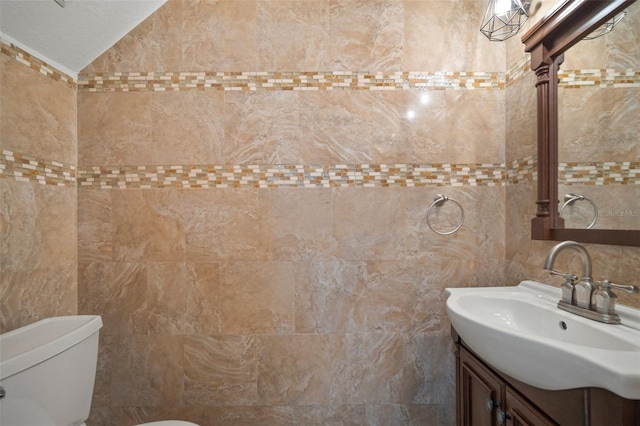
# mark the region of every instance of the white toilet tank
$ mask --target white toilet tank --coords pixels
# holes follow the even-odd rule
[[[86,315],[48,318],[4,334],[0,335],[0,426],[57,426],[80,425],[88,418],[90,409],[96,370],[98,347],[98,333],[103,324],[100,316],[92,316]]]

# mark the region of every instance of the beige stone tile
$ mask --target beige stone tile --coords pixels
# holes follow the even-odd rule
[[[413,402],[428,403],[426,386],[439,380],[434,372],[446,367],[434,353],[426,355],[422,352],[434,342],[426,335],[374,333],[366,334],[347,334],[339,337],[339,341],[334,348],[332,368],[331,399],[332,405],[351,404],[389,404]]]
[[[76,91],[62,82],[51,79],[13,59],[2,53],[0,59],[2,78],[0,78],[0,135],[0,148],[46,160],[53,160],[69,164],[76,164],[77,125]]]
[[[92,407],[88,417],[87,424],[94,426],[103,426],[134,425],[131,423],[123,422],[122,407],[115,407],[101,406],[99,407]]]
[[[400,404],[381,404],[379,405],[367,405],[366,412],[367,425],[376,426],[391,425],[389,424],[400,425],[431,425],[435,426],[440,425],[439,418],[440,407],[436,405]],[[453,418],[451,423],[441,423],[444,424],[454,424]]]
[[[300,149],[302,158],[306,164],[361,163],[368,163],[373,160],[372,149],[372,107],[373,95],[365,91],[345,91],[302,92],[299,96],[300,104],[300,127],[303,137]]]
[[[223,157],[226,164],[301,164],[302,160],[300,151],[301,133],[299,123],[299,104],[298,93],[291,91],[268,91],[266,92],[233,92],[225,93],[225,143],[223,149]]]
[[[294,331],[294,273],[292,264],[284,262],[230,262],[222,264],[221,278],[222,334],[288,334]]]
[[[235,405],[248,406],[260,405],[260,399],[258,393],[258,358],[256,346],[256,338],[252,336],[227,336],[191,336],[185,340],[185,369],[183,404],[190,406],[231,406]]]
[[[257,51],[257,41],[256,36],[257,28],[256,1],[223,0],[214,2],[207,0],[182,1],[182,19],[181,23],[182,45],[182,58],[181,65],[183,70],[200,71],[256,71]]]
[[[219,263],[148,263],[147,268],[147,293],[144,312],[136,312],[135,317],[139,315],[143,317],[140,321],[148,326],[149,334],[176,334],[180,335],[203,334],[215,334],[220,332],[219,273]]]
[[[153,94],[149,92],[112,93],[108,92],[93,93],[83,92],[78,94],[78,133],[79,137],[78,152],[78,164],[82,166],[127,165],[144,165],[151,164],[154,147],[150,144],[152,124],[151,116],[151,98]]]
[[[258,369],[258,393],[264,405],[328,405],[330,398],[330,372],[332,340],[329,335],[308,334],[282,336],[262,335],[257,337]]]
[[[330,69],[330,39],[329,0],[313,1],[279,1],[275,2],[263,1],[257,1],[256,37],[258,49],[258,70],[325,70]]]
[[[531,220],[536,216],[536,182],[527,182],[514,185],[508,185],[506,188],[506,206],[508,206],[505,215],[507,232],[505,232],[505,258],[508,260],[521,260],[529,256],[531,245]]]
[[[182,397],[184,371],[183,364],[183,338],[179,336],[157,336],[129,335],[114,337],[116,347],[113,352],[112,365],[112,400],[114,406],[179,406]]]
[[[9,271],[3,270],[0,276],[0,333],[4,333],[46,318],[56,316],[77,314],[78,310],[76,267],[76,262],[72,263],[20,271]]]
[[[222,164],[223,160],[221,155],[224,142],[224,93],[217,91],[177,92],[153,93],[151,99],[151,136],[154,149],[151,153],[150,164],[170,165],[183,164]]]
[[[637,136],[640,130],[637,118],[640,114],[640,90],[630,90],[626,88],[590,88],[574,89],[560,88],[558,92],[558,131],[559,147],[558,158],[560,162],[579,161],[627,161],[631,158],[637,158],[639,150],[637,142]]]
[[[426,262],[406,261],[369,261],[367,265],[367,281],[364,296],[356,302],[357,312],[364,314],[367,332],[405,333],[410,332],[428,332],[441,331],[444,313],[441,307],[444,303],[443,287],[447,281],[442,277],[436,277],[429,271],[432,264]]]
[[[469,71],[505,71],[505,48],[503,43],[490,43],[479,30],[487,2],[472,1],[404,1],[404,56],[402,65],[405,70],[420,71],[440,71],[444,70]],[[514,37],[519,39],[520,35]]]
[[[386,1],[338,0],[331,2],[330,12],[331,26],[331,58],[333,70],[366,71],[398,71],[402,69],[403,44],[403,2],[398,0]]]
[[[638,276],[640,276],[640,248],[636,247],[622,247],[620,255],[620,260],[613,264],[616,270],[609,273],[602,273],[599,275],[605,278],[609,277],[614,277],[613,282],[630,285],[631,284],[640,287]],[[625,305],[640,308],[640,297],[636,294],[630,294],[618,291],[619,303]],[[611,264],[609,259],[607,259],[607,264]]]
[[[100,333],[107,334],[147,333],[149,325],[145,322],[146,318],[147,278],[147,268],[145,264],[127,263],[107,263],[94,262],[90,263],[80,263],[78,269],[78,310],[81,314],[102,315],[103,327]]]
[[[181,409],[180,414],[182,419],[186,419],[199,425],[216,426],[226,426],[230,425],[247,426],[274,425],[272,426],[297,426],[301,424],[296,421],[295,410],[293,406],[235,406],[231,407],[189,407]]]
[[[505,96],[504,91],[494,90],[464,90],[462,91],[446,91],[446,120],[449,131],[448,136],[448,152],[441,158],[440,162],[463,163],[499,163],[504,161],[505,107]]]
[[[327,189],[275,189],[258,192],[260,240],[264,244],[268,258],[283,261],[292,261],[312,259],[328,259],[334,256],[336,241],[332,234],[331,191]]]
[[[0,216],[2,223],[0,230],[0,270],[7,272],[26,271],[69,264],[77,261],[77,237],[76,192],[74,187],[56,187],[4,179],[0,183]]]
[[[346,405],[328,406],[324,405],[320,406],[308,405],[303,406],[296,406],[295,411],[297,424],[313,425],[352,426],[363,426],[368,425],[365,405]]]
[[[266,253],[259,232],[258,201],[258,190],[248,189],[223,189],[219,190],[202,190],[184,191],[183,195],[185,222],[186,246],[186,260],[192,262],[201,262],[225,260],[238,260],[243,261],[266,260]]]
[[[179,28],[181,23],[182,6],[183,0],[170,0],[162,6],[153,14],[137,26],[85,68],[82,72],[112,72],[116,71],[125,72],[154,71],[181,71],[182,47],[182,31],[167,31],[168,28]]]
[[[640,38],[638,30],[640,27],[640,8],[636,7],[630,7],[626,9],[627,13],[623,20],[619,22],[615,29],[604,38],[605,42],[606,68],[627,69],[637,69],[640,65],[640,48],[637,43]],[[593,53],[591,59],[593,60],[594,57]]]
[[[373,163],[416,163],[441,162],[443,158],[447,158],[451,141],[449,137],[450,128],[447,121],[446,100],[445,91],[437,90],[427,91],[399,91],[375,93],[373,97]]]
[[[137,261],[168,262],[185,261],[185,228],[181,192],[177,190],[164,189],[152,190],[127,189],[129,190],[113,191],[114,259],[120,261]]]
[[[334,236],[338,242],[337,257],[347,260],[393,260],[406,258],[406,215],[404,201],[400,191],[390,191],[385,188],[340,188],[333,190],[332,199]]]
[[[112,381],[113,363],[112,359],[117,346],[113,335],[107,334],[101,328],[99,338],[99,344],[97,366],[93,393],[90,419],[94,418],[94,412],[99,412],[103,408],[112,407],[112,397],[111,393]],[[102,421],[96,420],[95,424],[101,424]],[[95,417],[100,416],[96,413]]]
[[[366,326],[364,312],[358,310],[358,302],[364,297],[367,274],[365,262],[337,261],[328,261],[299,262],[295,266],[295,333],[318,333],[325,334],[366,332]]]
[[[77,194],[78,198],[78,260],[82,262],[99,261],[107,262],[113,260],[113,228],[111,191],[93,190],[78,190]]]
[[[505,88],[505,114],[506,118],[505,127],[506,132],[505,137],[505,158],[507,162],[519,159],[532,155],[537,151],[537,93],[535,89],[536,78],[535,73],[529,72],[524,78]]]

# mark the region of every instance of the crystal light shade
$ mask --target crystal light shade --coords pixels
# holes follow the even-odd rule
[[[615,26],[626,16],[627,12],[628,11],[624,10],[610,19],[591,33],[583,38],[585,40],[591,40],[606,34],[612,31]]]
[[[490,41],[503,41],[511,37],[517,33],[528,17],[528,11],[531,1],[529,0],[490,0],[486,10],[484,16],[480,30]]]

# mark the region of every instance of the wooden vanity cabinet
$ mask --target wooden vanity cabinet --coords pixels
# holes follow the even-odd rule
[[[574,389],[563,391],[549,391],[529,386],[502,373],[485,363],[466,346],[453,329],[452,332],[455,342],[456,362],[456,400],[457,426],[548,426],[552,425],[567,426],[640,426],[640,401],[622,398],[606,390],[597,388]]]
[[[509,386],[506,382],[463,346],[459,346],[457,362],[457,426],[478,426],[525,425],[530,426],[555,425],[556,423],[548,419],[546,415],[530,404]]]

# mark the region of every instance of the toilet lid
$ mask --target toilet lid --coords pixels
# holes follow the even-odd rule
[[[138,426],[198,426],[198,425],[190,422],[173,420],[167,420],[165,421],[159,421],[141,424],[137,425]]]

